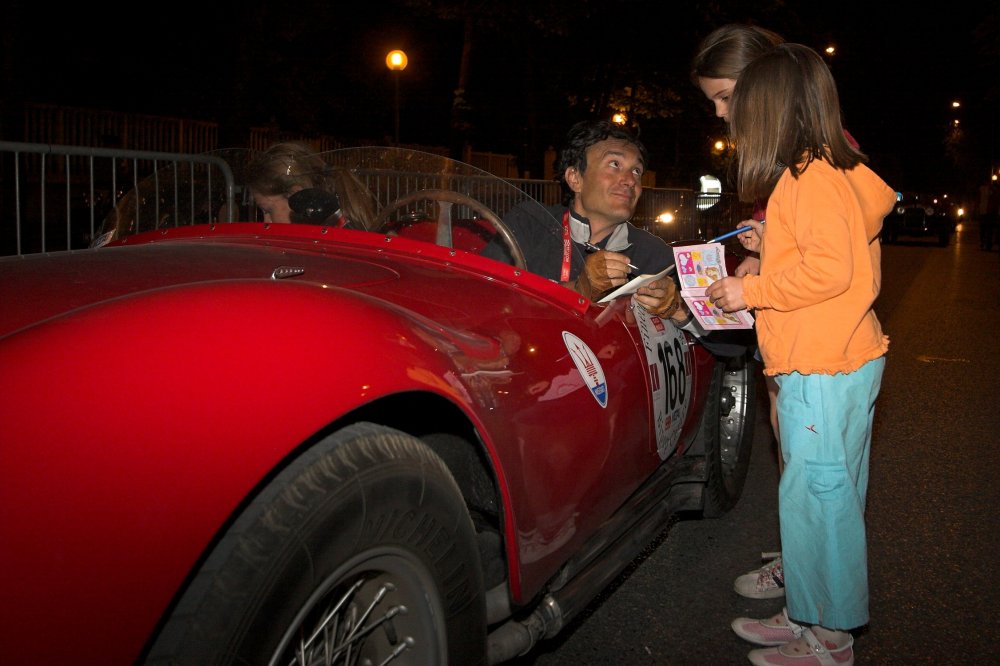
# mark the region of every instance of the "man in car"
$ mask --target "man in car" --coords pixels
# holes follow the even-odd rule
[[[556,161],[556,171],[560,174],[564,195],[564,204],[546,208],[547,214],[536,208],[522,205],[511,210],[504,219],[523,251],[528,270],[564,284],[590,300],[597,300],[605,293],[639,274],[656,274],[675,262],[672,251],[663,240],[629,223],[642,191],[641,178],[648,162],[645,146],[628,130],[607,121],[582,121],[571,128]],[[636,301],[646,310],[663,318],[687,318],[675,282],[668,276],[640,288],[636,293]],[[512,261],[506,249],[494,239],[484,249],[483,254],[502,261]]]

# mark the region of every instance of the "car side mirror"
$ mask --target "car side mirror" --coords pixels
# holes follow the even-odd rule
[[[699,178],[700,187],[695,199],[695,205],[698,211],[703,211],[708,210],[717,204],[721,200],[722,190],[721,182],[718,177],[710,175],[704,175]]]

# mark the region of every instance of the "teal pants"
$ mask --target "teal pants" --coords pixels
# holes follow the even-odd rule
[[[777,409],[784,469],[779,483],[779,516],[787,611],[792,620],[805,625],[817,624],[830,629],[849,630],[868,623],[868,589],[866,536],[864,518],[874,406],[880,388],[885,362],[884,357],[866,363],[855,372],[832,375],[791,373],[775,376],[779,387]]]

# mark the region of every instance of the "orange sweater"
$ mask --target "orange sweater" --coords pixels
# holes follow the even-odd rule
[[[768,376],[796,371],[803,374],[851,372],[886,352],[889,343],[872,308],[881,283],[879,235],[884,217],[896,201],[895,192],[863,164],[845,172],[821,160],[814,160],[796,180],[786,169],[768,200],[761,256],[760,275],[743,278],[743,297],[749,307],[756,308],[757,338]]]

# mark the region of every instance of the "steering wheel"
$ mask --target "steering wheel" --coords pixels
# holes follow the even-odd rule
[[[439,189],[425,189],[402,197],[386,205],[379,214],[378,228],[385,231],[392,215],[398,210],[418,201],[436,201],[438,210],[435,244],[452,248],[454,247],[452,231],[452,208],[454,204],[466,206],[491,224],[513,259],[515,267],[526,271],[526,262],[522,251],[509,229],[493,211],[475,199],[455,191]]]

